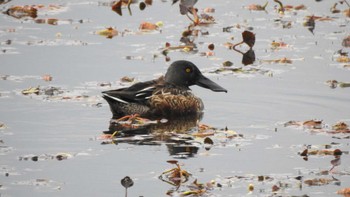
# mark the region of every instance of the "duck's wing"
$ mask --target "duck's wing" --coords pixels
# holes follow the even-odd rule
[[[162,79],[160,77],[160,79],[137,83],[127,88],[123,88],[115,90],[111,90],[102,92],[102,94],[104,98],[109,100],[111,99],[117,102],[128,104],[129,103],[135,103],[146,104],[148,100],[152,95],[153,92],[159,87],[159,83]]]

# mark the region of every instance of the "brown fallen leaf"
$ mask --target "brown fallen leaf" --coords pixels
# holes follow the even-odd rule
[[[350,195],[350,187],[348,188],[344,188],[337,191],[337,194],[348,195]]]
[[[38,95],[40,90],[39,87],[35,87],[34,89],[34,87],[30,87],[30,88],[23,90],[22,89],[22,93],[23,95],[36,94]]]
[[[292,64],[293,61],[292,60],[285,57],[283,58],[271,60],[261,60],[261,62],[272,63],[288,64]]]
[[[150,5],[154,4],[153,3],[153,0],[145,0],[145,4]]]
[[[268,0],[264,5],[255,4],[251,4],[246,7],[248,10],[259,11],[265,11],[268,4]]]
[[[350,18],[350,9],[347,9],[343,11],[343,13],[346,17]]]
[[[5,11],[6,14],[15,18],[20,19],[26,17],[36,18],[37,16],[37,11],[38,11],[34,6],[26,5],[24,6],[14,6]]]
[[[48,20],[47,18],[47,24],[53,25],[57,25],[58,23],[58,19],[53,18],[49,18]]]
[[[336,155],[342,155],[343,152],[339,149],[331,150],[326,149],[322,150],[308,150],[308,153],[306,154],[311,155],[333,155],[331,156]]]
[[[309,186],[320,186],[330,184],[332,182],[336,181],[336,179],[332,179],[320,178],[314,178],[316,179],[312,179],[306,180],[303,182]]]
[[[143,31],[153,31],[158,29],[159,28],[156,24],[148,22],[142,22],[139,27],[140,30]]]
[[[103,36],[104,36],[109,39],[113,38],[113,37],[118,35],[118,31],[115,29],[111,27],[107,28],[106,29],[97,31],[96,34]]]
[[[323,127],[322,122],[322,120],[310,120],[303,122],[303,126],[311,129],[321,129]]]
[[[289,45],[283,42],[281,42],[273,41],[271,44],[271,48],[273,49],[277,49],[289,47],[287,46]]]
[[[335,130],[345,130],[349,129],[349,126],[344,122],[339,122],[337,123],[331,127]]]
[[[346,55],[340,55],[336,60],[337,62],[342,63],[346,63],[350,62],[350,57],[349,57]]]

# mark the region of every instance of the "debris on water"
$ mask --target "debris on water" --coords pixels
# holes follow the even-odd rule
[[[350,187],[346,188],[344,188],[337,191],[337,194],[344,195],[345,196],[350,195]]]
[[[325,124],[324,124],[322,120],[309,120],[307,121],[289,121],[285,123],[284,124],[285,127],[292,126],[294,126],[305,129],[312,132],[323,132],[331,134],[339,134],[350,133],[350,130],[348,126],[345,122],[340,121],[330,128]]]
[[[34,94],[38,95],[40,90],[39,87],[29,87],[28,89],[22,90],[22,94],[25,95]]]
[[[331,183],[336,184],[340,184],[339,180],[333,177],[332,179],[324,178],[317,178],[305,180],[304,183],[309,186],[320,186],[327,185]]]
[[[135,81],[135,79],[136,78],[132,77],[125,76],[120,79],[121,82],[125,82],[130,83]]]
[[[103,36],[109,39],[110,39],[118,35],[118,31],[114,28],[112,27],[108,27],[108,28],[101,30],[97,31],[96,34]]]
[[[14,6],[6,10],[5,13],[8,14],[8,15],[18,19],[25,18],[25,17],[36,18],[38,13],[38,9],[33,6],[27,5],[23,6]]]
[[[346,37],[345,37],[342,42],[342,46],[345,47],[350,47],[350,35]]]
[[[274,50],[279,50],[280,49],[289,47],[289,45],[284,42],[280,41],[282,42],[272,41],[271,45],[271,49]]]
[[[157,26],[157,23],[146,22],[142,22],[139,27],[139,31],[140,30],[144,32],[147,32],[152,31],[159,30],[160,26],[158,26],[159,25],[163,23],[158,23],[158,24]]]
[[[181,167],[177,160],[169,160],[168,163],[176,165],[176,167],[169,170],[164,171],[159,177],[159,179],[175,186],[179,186],[184,183],[186,183],[191,175],[189,172],[181,168]]]
[[[266,8],[268,4],[268,1],[265,1],[267,2],[263,5],[255,4],[251,4],[247,6],[246,5],[246,9],[254,11],[266,11]]]

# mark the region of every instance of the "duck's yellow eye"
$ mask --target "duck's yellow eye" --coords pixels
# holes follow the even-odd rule
[[[192,71],[191,68],[187,68],[185,69],[186,73],[190,73]]]

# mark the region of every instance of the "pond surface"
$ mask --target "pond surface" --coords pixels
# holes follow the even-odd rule
[[[0,5],[2,13],[14,6],[34,5],[38,11],[36,19],[31,17],[16,18],[3,13],[0,17],[0,110],[0,195],[5,196],[124,196],[124,188],[119,182],[127,175],[135,182],[128,190],[128,196],[177,196],[190,191],[205,196],[341,196],[336,192],[350,186],[349,129],[334,127],[339,122],[350,124],[350,88],[343,87],[350,81],[349,60],[345,58],[350,50],[341,44],[350,33],[349,18],[342,13],[348,8],[345,3],[336,5],[340,13],[330,13],[334,1],[283,1],[284,5],[305,5],[305,9],[295,9],[285,10],[284,14],[278,13],[278,4],[270,0],[264,12],[248,10],[248,5],[264,3],[256,1],[200,0],[195,6],[200,14],[207,8],[215,8],[214,12],[205,13],[216,19],[214,24],[191,27],[199,31],[199,35],[190,37],[196,45],[195,50],[171,50],[165,57],[162,52],[166,44],[179,47],[182,33],[193,22],[179,12],[178,3],[156,0],[140,12],[139,3],[130,4],[131,16],[126,6],[122,8],[122,16],[111,10],[110,1],[51,1],[17,0]],[[195,128],[184,132],[192,144],[184,148],[197,147],[192,155],[172,154],[169,144],[157,138],[146,144],[138,143],[151,135],[140,135],[111,139],[102,132],[108,130],[111,116],[108,104],[101,97],[101,91],[127,86],[133,83],[120,81],[125,76],[141,81],[153,79],[164,73],[171,62],[181,59],[193,61],[206,76],[227,89],[229,93],[218,93],[195,86],[191,88],[196,95],[202,98],[205,105],[205,113],[199,124],[211,125],[202,135],[192,135],[199,130]],[[242,54],[228,48],[226,43],[239,43],[242,39],[241,33],[246,30],[253,32],[257,38],[253,47],[255,58],[254,63],[245,67],[242,63]],[[192,174],[187,182],[173,185],[159,179],[163,172],[176,166],[167,160],[177,160],[182,168]],[[163,24],[155,30],[145,32],[138,29],[142,22]],[[119,34],[109,39],[102,35],[101,31],[109,27],[117,30]],[[304,25],[313,14],[315,25],[313,29]],[[213,141],[210,151],[204,141],[204,133]],[[226,60],[232,62],[231,70],[221,71]],[[244,53],[250,49],[246,44],[235,47]],[[331,88],[327,80],[339,81]],[[342,155],[333,154],[335,149],[342,150]],[[204,183],[204,188],[192,183],[197,179],[197,183]],[[214,44],[214,50],[207,49],[209,44]],[[273,41],[281,44],[276,47],[271,46]],[[173,140],[183,137],[174,134]],[[33,91],[25,95],[22,90]],[[341,56],[346,61],[338,61]]]

